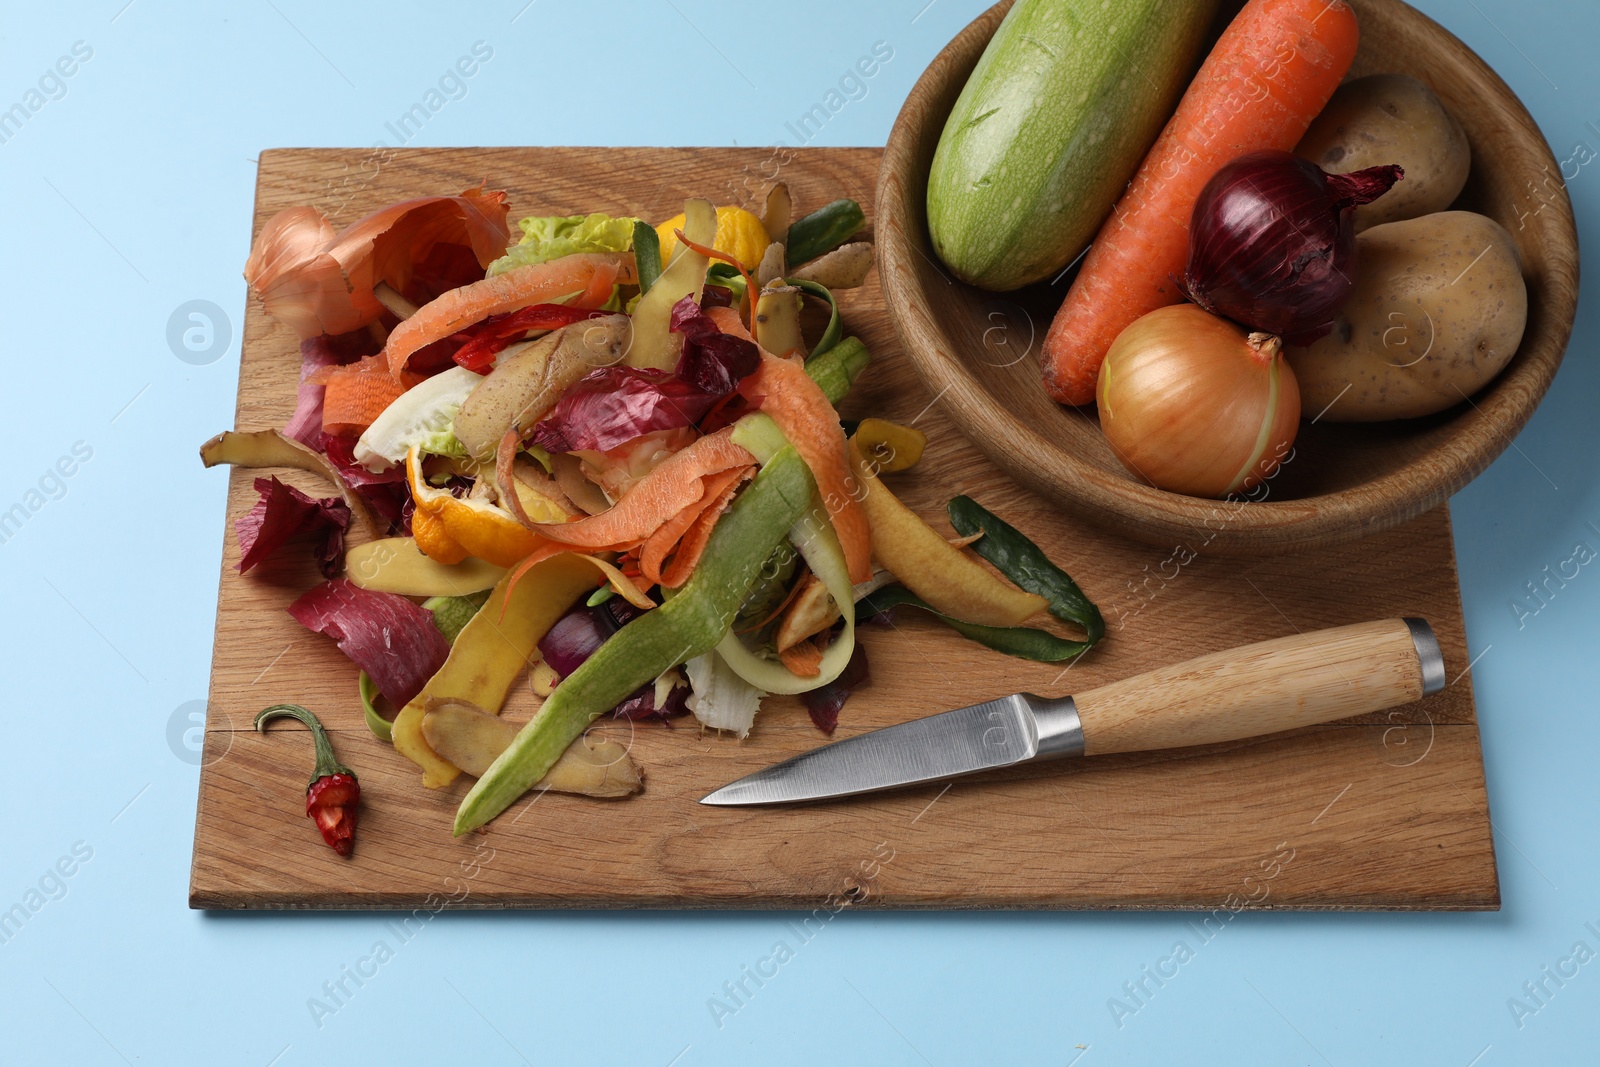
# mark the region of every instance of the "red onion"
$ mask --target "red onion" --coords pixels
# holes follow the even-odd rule
[[[1309,160],[1275,149],[1244,155],[1223,166],[1206,184],[1196,202],[1190,224],[1190,250],[1183,283],[1191,299],[1207,311],[1229,318],[1251,329],[1279,335],[1290,344],[1308,344],[1330,331],[1335,314],[1353,290],[1354,230],[1350,208],[1374,201],[1404,175],[1398,165],[1373,167],[1347,174],[1327,174]]]
[[[620,598],[614,597],[594,607],[579,605],[556,622],[537,644],[545,661],[558,676],[565,678],[592,655],[611,635],[642,612]],[[655,684],[651,682],[637,690],[614,709],[615,716],[636,720],[657,716],[666,719],[687,713],[688,685],[675,685],[659,710],[655,705]]]
[[[242,574],[274,554],[295,535],[310,532],[316,536],[316,556],[325,578],[335,578],[343,567],[345,536],[351,517],[349,506],[339,497],[313,498],[273,477],[255,479],[254,487],[260,497],[250,512],[235,521],[241,556],[238,568]]]
[[[561,677],[567,677],[612,635],[643,612],[619,597],[613,597],[592,608],[580,603],[555,623],[538,642],[538,647],[546,663]]]
[[[403,596],[358,587],[345,578],[337,578],[311,588],[286,609],[304,627],[334,639],[343,653],[371,677],[384,697],[396,708],[404,708],[446,660],[451,646],[434,622],[434,615]]]
[[[714,307],[731,307],[733,303],[733,293],[731,288],[708,283],[704,286],[702,296],[699,303],[702,309],[708,309]]]
[[[659,709],[655,706],[655,687],[653,682],[643,687],[612,710],[615,717],[639,721],[656,715],[664,720],[688,713],[686,701],[690,691],[687,684],[676,684],[671,688],[665,701]]]
[[[556,622],[537,643],[544,660],[558,676],[565,678],[592,655],[610,635],[612,630],[604,625],[595,612],[580,604]]]

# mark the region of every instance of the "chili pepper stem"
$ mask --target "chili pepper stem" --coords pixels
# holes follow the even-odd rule
[[[342,774],[355,778],[354,772],[340,762],[335,755],[331,742],[324,728],[315,714],[302,706],[289,704],[280,704],[267,707],[255,717],[253,725],[258,732],[265,732],[266,724],[276,718],[293,718],[305,724],[312,733],[315,749],[315,764],[307,791],[320,779]]]

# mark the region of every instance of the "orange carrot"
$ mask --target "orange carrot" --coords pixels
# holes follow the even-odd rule
[[[703,494],[699,500],[670,518],[645,540],[639,554],[640,575],[651,584],[663,583],[663,563],[674,547],[678,546],[703,513],[727,497],[731,499],[732,491],[754,468],[746,466],[734,468],[703,478]]]
[[[570,522],[536,524],[535,531],[552,540],[593,549],[623,550],[637,546],[673,517],[700,501],[706,492],[705,478],[733,468],[753,465],[754,457],[744,448],[734,443],[726,431],[701,437],[660,464],[632,486],[613,507],[601,513]]]
[[[779,659],[788,670],[801,677],[814,677],[819,676],[823,654],[813,638],[800,642],[779,653]]]
[[[426,345],[442,339],[495,314],[501,314],[533,304],[582,294],[575,306],[597,306],[609,297],[612,284],[637,281],[632,253],[579,253],[540,264],[520,267],[444,293],[399,324],[390,334],[384,352],[391,373],[398,379],[411,356]],[[607,269],[614,271],[609,278],[602,278]],[[594,289],[604,289],[597,297]]]
[[[719,489],[713,489],[710,478],[706,479],[708,503],[699,512],[679,543],[673,559],[659,583],[669,588],[679,588],[689,579],[702,556],[717,522],[730,505],[741,481],[754,472],[752,467],[734,472],[741,477],[724,483]]]
[[[870,528],[856,493],[859,489],[853,474],[838,416],[821,387],[806,373],[803,364],[763,353],[761,368],[740,385],[747,395],[762,397],[760,408],[773,418],[811,470],[843,551],[852,582],[866,582],[871,576]]]
[[[744,324],[739,311],[731,307],[713,306],[704,312],[722,333],[729,334],[745,340],[753,340],[749,331]]]
[[[754,321],[754,310],[756,295],[759,291],[752,276],[739,260],[728,253],[689,240],[681,229],[675,229],[674,234],[680,242],[694,251],[711,259],[719,260],[735,267],[745,282],[745,291],[741,305],[750,311],[752,325]],[[724,333],[733,332],[719,325]]]
[[[1092,244],[1081,269],[1042,345],[1045,388],[1058,401],[1079,406],[1093,401],[1102,358],[1122,330],[1144,314],[1184,299],[1178,285],[1187,259],[1189,218],[1202,187],[1222,166],[1241,155],[1263,149],[1292,150],[1350,68],[1360,37],[1355,15],[1345,0],[1250,0],[1224,32]]]
[[[335,367],[328,376],[325,386],[322,422],[323,431],[332,434],[358,434],[366,430],[377,417],[406,390],[406,385],[389,374],[387,365],[380,356],[366,357],[356,363]]]
[[[573,306],[585,308],[598,308],[610,298],[619,273],[618,264],[599,264],[584,292],[572,302]]]

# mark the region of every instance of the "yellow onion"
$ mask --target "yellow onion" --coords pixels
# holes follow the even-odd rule
[[[1266,333],[1251,333],[1190,303],[1152,311],[1128,326],[1111,346],[1098,373],[1097,396],[1101,426],[1116,454],[1131,473],[1159,489],[1213,498],[1245,491],[1273,475],[1289,453],[1299,424],[1300,400],[1296,378],[1281,353],[1281,339]]]
[[[309,206],[286,209],[269,218],[255,242],[246,264],[245,277],[272,316],[289,325],[302,339],[323,334],[345,334],[379,318],[384,309],[373,293],[380,281],[402,292],[417,265],[435,244],[450,243],[469,246],[483,268],[504,253],[509,241],[505,192],[469,188],[458,196],[430,196],[402,202],[377,210],[338,232],[324,215]]]

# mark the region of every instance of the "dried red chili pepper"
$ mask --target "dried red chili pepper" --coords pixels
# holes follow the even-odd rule
[[[355,774],[337,760],[326,732],[315,714],[302,706],[283,704],[266,708],[255,717],[255,730],[264,732],[265,724],[275,718],[290,717],[304,723],[312,732],[317,761],[307,790],[306,813],[316,824],[326,843],[342,856],[350,855],[357,823],[360,788]]]

